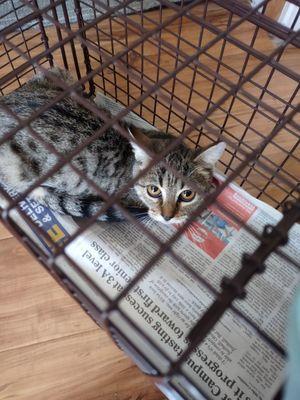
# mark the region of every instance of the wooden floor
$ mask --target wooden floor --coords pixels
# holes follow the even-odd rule
[[[11,234],[1,224],[0,229],[0,399],[45,400],[49,399],[62,400],[158,400],[164,398],[153,385],[114,344],[105,332],[101,330],[85,313],[74,300],[69,297]]]
[[[158,400],[163,398],[148,378],[142,375],[139,371],[81,309],[52,279],[24,248],[4,228],[0,226],[0,400],[16,399],[27,400],[53,399],[58,400]],[[288,79],[279,83],[275,76],[270,85],[271,89],[279,96],[287,97],[293,88]],[[224,60],[232,66],[240,67],[245,59],[231,47],[224,55]],[[183,25],[187,37],[191,42],[195,42],[200,28],[186,20]],[[266,34],[261,33],[257,48],[268,54],[274,47],[271,40]],[[288,54],[284,54],[284,63],[291,68],[299,68],[299,52],[297,58],[293,49],[289,49]],[[225,26],[228,16],[214,8],[210,21]],[[234,35],[247,42],[247,32],[253,31],[253,26],[244,25]],[[160,64],[168,69],[174,68],[174,61],[165,54]],[[238,103],[236,115],[245,120],[248,112],[242,103]],[[278,143],[288,149],[294,144],[292,136],[290,142],[287,136],[279,138]],[[176,83],[176,92],[184,102],[186,96],[186,89]],[[208,96],[212,87],[200,80],[199,84],[200,90]],[[239,138],[238,125],[236,121],[231,121],[228,129]],[[149,42],[144,52],[154,60],[155,50]],[[288,168],[296,177],[299,172],[299,164],[289,163]],[[254,122],[257,129],[264,131],[264,119],[257,117]],[[272,185],[269,194],[278,199],[284,195]],[[269,154],[273,160],[281,156],[274,146],[269,148]],[[252,177],[257,185],[263,186],[265,182],[257,172]],[[204,108],[200,98],[194,95],[192,101],[194,107]],[[107,70],[106,88],[109,88],[109,81],[114,79],[113,70]],[[157,111],[163,119],[169,111],[158,105]],[[173,127],[180,126],[176,115],[172,114],[170,120]],[[55,30],[47,29],[50,43],[55,40]],[[186,74],[181,74],[181,79],[190,82],[191,72],[187,70]],[[138,66],[140,61],[136,55],[132,54],[131,64]],[[148,64],[149,75],[156,79],[156,71]],[[247,135],[245,139],[248,143],[255,143],[256,137]],[[112,44],[102,35],[101,40],[108,49]],[[268,69],[257,78],[262,85]],[[176,39],[166,32],[166,39],[176,44]],[[0,70],[1,76],[10,71],[9,65]],[[31,41],[31,46],[40,41],[40,36],[35,36]],[[130,85],[131,95],[141,89]],[[97,40],[95,31],[90,37],[91,41]],[[178,31],[180,25],[173,23],[173,30]],[[124,32],[120,29],[118,38],[124,38]],[[164,126],[163,120],[158,118],[157,124]],[[126,101],[126,95],[120,91],[119,95]],[[254,195],[256,189],[249,185],[249,189]],[[211,54],[218,54],[221,49],[217,48]],[[216,114],[215,120],[222,119],[222,115]],[[272,200],[265,195],[264,199],[272,204]],[[182,42],[182,49],[187,51],[188,47]],[[36,54],[41,50],[37,48],[30,53]],[[252,68],[256,62],[252,59],[249,64]],[[124,86],[119,76],[118,86]],[[225,77],[230,72],[221,70]],[[3,92],[14,89],[12,85]],[[84,67],[83,60],[79,59],[80,65]],[[276,102],[270,99],[271,104],[276,106]],[[212,36],[206,32],[208,41]],[[278,110],[282,109],[282,105],[278,103]],[[71,58],[70,47],[67,56]],[[74,72],[74,64],[70,65]],[[147,118],[147,108],[144,112]],[[17,59],[14,67],[18,66]],[[130,40],[137,37],[133,35]]]

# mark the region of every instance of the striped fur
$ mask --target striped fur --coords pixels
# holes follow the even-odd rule
[[[72,163],[101,188],[110,197],[128,183],[130,179],[149,163],[149,156],[137,145],[136,140],[141,141],[152,151],[156,153],[164,149],[174,138],[161,132],[148,132],[146,136],[135,132],[132,142],[128,141],[113,128],[109,128],[102,136],[94,141],[72,159]],[[159,163],[146,174],[122,197],[121,204],[137,217],[148,215],[154,219],[164,222],[163,211],[169,208],[175,211],[171,222],[181,222],[199,203],[202,197],[197,195],[195,200],[189,204],[178,204],[178,193],[189,188],[183,181],[177,179]],[[39,116],[31,123],[31,127],[44,139],[52,145],[63,155],[68,153],[103,126],[103,121],[81,106],[71,97],[66,97]],[[57,163],[57,157],[32,136],[28,129],[21,129],[11,139],[0,146],[0,179],[9,186],[21,192],[25,190]],[[31,197],[55,211],[76,217],[91,217],[101,210],[104,203],[97,192],[67,165],[50,178],[40,187],[31,193]],[[50,80],[40,74],[18,90],[0,98],[0,138],[19,124],[5,112],[1,104],[5,104],[22,119],[27,118],[35,111],[46,104],[61,92],[60,88],[54,86]],[[221,154],[220,149],[211,153],[217,153],[217,157],[207,157],[207,152],[200,153],[181,145],[165,157],[165,161],[186,176],[195,181],[207,193],[212,186],[212,176],[213,166]],[[123,219],[122,212],[110,208],[97,219],[101,220],[118,221]],[[160,185],[163,195],[159,202],[149,198],[146,189],[150,185]],[[55,68],[51,72],[68,83],[73,81],[71,77],[66,71]],[[135,128],[128,126],[123,122],[125,127],[134,132]]]

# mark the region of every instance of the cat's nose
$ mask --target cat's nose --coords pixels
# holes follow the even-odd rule
[[[163,216],[164,220],[166,221],[170,221],[173,217],[172,216],[164,215]]]

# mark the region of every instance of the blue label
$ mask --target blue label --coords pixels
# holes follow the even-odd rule
[[[35,201],[29,198],[27,198],[19,202],[19,206],[22,212],[28,216],[31,220],[45,232],[48,234],[50,240],[47,242],[41,237],[39,237],[40,241],[49,249],[51,248],[51,242],[59,244],[63,242],[69,235],[62,225],[58,220],[53,212],[49,209]],[[17,191],[8,187],[6,184],[0,183],[1,186],[11,199],[15,199],[18,195]],[[34,228],[31,229],[34,231]]]

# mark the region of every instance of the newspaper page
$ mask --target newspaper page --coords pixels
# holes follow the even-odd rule
[[[144,353],[161,372],[167,372],[166,356],[175,361],[188,346],[187,334],[214,299],[212,293],[203,285],[198,282],[170,255],[166,254],[157,261],[153,267],[119,304],[120,308],[148,338],[145,343],[141,336],[119,312],[115,312],[110,317],[115,326]],[[183,372],[207,398],[223,400],[269,400],[274,396],[283,382],[285,363],[283,357],[261,338],[253,328],[232,311],[227,311],[212,331],[188,358],[183,367]],[[87,277],[111,299],[116,297],[158,250],[158,245],[136,227],[128,222],[116,223],[101,223],[94,225],[67,246],[66,253],[75,261],[83,275]],[[238,223],[220,210],[216,205],[211,205],[190,227],[173,246],[174,251],[200,275],[218,290],[222,276],[233,276],[240,267],[241,256],[245,252],[253,252],[259,242]],[[299,281],[299,274],[296,268],[274,253],[268,258],[266,272],[255,277],[247,287],[247,298],[243,301],[236,301],[236,306],[281,345],[285,347],[286,322],[288,310]],[[218,198],[220,203],[232,211],[257,232],[261,233],[265,224],[276,224],[281,218],[281,213],[252,197],[240,188],[232,184]],[[29,198],[21,203],[22,210],[56,242],[62,242],[77,229],[78,224],[69,217],[57,215]],[[105,310],[107,302],[70,264],[65,257],[60,256],[57,261],[58,266],[71,281],[101,310]],[[150,220],[142,222],[163,243],[177,231],[178,227],[164,225]],[[296,259],[300,259],[300,227],[296,225],[290,230],[289,243],[282,249]],[[37,237],[15,210],[10,216],[46,251],[51,252],[47,242]],[[175,378],[173,384],[189,399],[201,398],[190,389],[181,378]],[[153,344],[161,350],[162,354],[158,353]],[[10,191],[12,197],[16,194]]]
[[[263,400],[271,399],[283,381],[284,360],[246,323],[232,312],[228,311],[212,332],[188,359],[183,370],[192,381],[210,398],[220,399]],[[164,255],[131,292],[122,300],[120,307],[169,358],[175,361],[187,346],[186,335],[214,299],[213,295],[202,285],[191,278],[184,268],[170,256]],[[158,249],[157,245],[130,223],[97,223],[67,247],[67,253],[87,276],[112,299],[125,287]],[[212,204],[174,245],[175,252],[198,273],[218,289],[221,277],[233,275],[239,269],[242,252],[253,251],[258,243],[249,233]],[[237,306],[280,344],[284,346],[287,312],[294,292],[299,282],[299,274],[295,268],[276,255],[271,255],[267,261],[266,272],[254,278],[247,288],[247,300],[237,302]],[[266,223],[275,223],[281,218],[281,214],[246,194],[234,185],[230,185],[220,196],[219,201],[232,210],[257,231],[261,231]],[[56,215],[28,198],[21,208],[52,237],[59,241],[76,230],[76,223],[68,218]],[[57,261],[61,269],[98,307],[105,310],[106,302],[84,283],[65,259],[61,258]],[[163,225],[149,220],[146,227],[164,242],[176,231],[177,227]],[[300,227],[295,225],[289,236],[289,244],[284,248],[288,253],[300,258],[299,240],[300,236]],[[134,337],[125,320],[114,321],[127,336]],[[153,363],[164,373],[164,365],[153,352]],[[140,341],[141,349],[149,356],[149,348]],[[47,243],[41,243],[45,248]]]
[[[275,394],[282,380],[284,360],[256,334],[254,330],[232,312],[227,312],[215,329],[187,361],[184,370],[195,383],[200,385],[208,397],[220,399],[269,399]],[[186,335],[214,298],[204,286],[194,281],[188,273],[170,256],[165,255],[147,275],[125,298],[120,305],[122,310],[143,329],[144,333],[153,340],[174,360],[181,355],[187,344]],[[114,298],[130,281],[133,277],[158,249],[157,245],[137,228],[128,223],[96,225],[87,233],[74,242],[67,250],[69,256],[77,262],[90,277],[110,298]],[[177,242],[174,247],[177,253],[204,278],[218,288],[222,276],[232,276],[239,269],[242,252],[252,252],[258,244],[256,240],[240,226],[218,210],[215,206],[211,206],[203,215]],[[247,288],[247,300],[238,302],[238,307],[272,337],[284,346],[287,311],[300,277],[296,269],[286,263],[275,254],[268,258],[266,273],[254,278]],[[246,222],[258,231],[267,223],[276,223],[279,216],[267,213],[244,197],[232,186],[224,190],[220,201],[242,214]],[[176,228],[148,222],[147,227],[163,241],[175,232]],[[293,229],[287,251],[300,257],[299,240],[300,228]],[[63,270],[67,273],[68,269],[62,265]],[[119,327],[122,331],[122,322]]]

